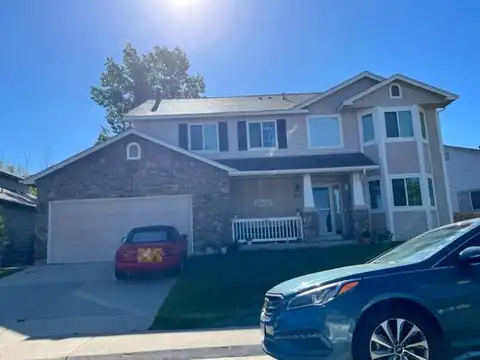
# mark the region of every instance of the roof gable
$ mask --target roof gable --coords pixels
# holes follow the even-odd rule
[[[344,100],[340,107],[352,105],[357,101],[376,91],[393,83],[397,81],[406,83],[412,85],[441,96],[445,98],[446,102],[450,103],[458,98],[458,95],[452,93],[435,87],[405,76],[400,74],[396,74],[369,88],[364,91],[353,96],[348,99]]]
[[[353,84],[358,81],[364,78],[369,78],[377,82],[381,82],[386,79],[371,72],[365,71],[331,88],[324,92],[312,97],[297,105],[294,107],[297,108],[302,109],[320,100],[325,98],[330,95]]]
[[[200,155],[183,149],[158,139],[145,134],[135,129],[131,128],[99,144],[89,148],[61,162],[27,178],[22,181],[23,183],[31,185],[35,183],[36,180],[56,171],[107,146],[127,136],[132,134],[172,150],[188,156],[216,167],[229,172],[235,170],[227,166],[206,158]]]

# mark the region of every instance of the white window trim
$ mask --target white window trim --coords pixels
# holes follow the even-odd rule
[[[381,122],[382,120],[384,124],[385,134],[385,142],[406,142],[417,141],[416,135],[417,133],[415,123],[415,107],[410,106],[408,107],[382,107],[381,109],[382,117]],[[387,130],[385,112],[397,112],[397,124],[400,132],[399,120],[398,111],[410,111],[412,116],[412,120],[413,136],[409,137],[400,137],[392,138],[387,136]]]
[[[428,186],[428,180],[429,178],[432,182],[433,189],[433,193],[435,205],[433,207],[431,204],[430,194],[430,190],[428,187],[428,201],[429,199],[428,207],[432,210],[436,210],[437,208],[437,203],[436,190],[434,177],[430,175],[427,175],[427,188]]]
[[[278,141],[277,124],[276,120],[259,120],[257,121],[253,120],[249,120],[251,121],[247,121],[247,147],[249,151],[258,151],[273,150],[278,149]],[[276,146],[272,147],[263,147],[263,125],[261,125],[261,140],[262,146],[260,147],[251,147],[250,144],[250,124],[257,123],[263,124],[264,123],[271,123],[273,122],[274,124],[274,133]]]
[[[389,176],[389,180],[392,193],[391,192],[392,208],[393,211],[412,211],[430,209],[430,200],[427,205],[425,204],[424,197],[424,193],[425,189],[423,189],[422,183],[422,179],[421,174],[417,173],[411,173],[407,174],[398,174]],[[397,179],[401,179],[405,180],[406,178],[412,178],[414,177],[418,178],[420,183],[421,193],[422,205],[418,205],[410,206],[409,205],[403,206],[395,206],[394,201],[394,197],[392,180]],[[407,199],[407,205],[408,203],[408,195],[406,185],[406,181],[405,181],[404,188]]]
[[[369,109],[371,110],[362,111],[358,112],[358,122],[360,137],[360,142],[363,146],[367,146],[371,145],[376,144],[377,132],[377,128],[375,118],[375,113],[374,109]],[[372,115],[372,118],[374,130],[374,139],[366,142],[364,142],[363,121],[362,118],[367,115]]]
[[[219,144],[220,140],[219,135],[219,128],[218,123],[191,123],[189,124],[188,125],[188,147],[189,151],[192,151],[200,153],[215,153],[219,152]],[[205,146],[204,139],[205,139],[204,128],[205,125],[215,125],[216,129],[217,139],[217,148],[213,150],[192,150],[191,147],[192,142],[191,139],[191,127],[194,126],[202,126],[202,141],[203,147]]]
[[[308,145],[309,149],[321,150],[324,149],[339,149],[344,147],[343,129],[343,125],[342,118],[340,114],[331,114],[329,115],[323,114],[321,115],[312,115],[306,116]],[[340,144],[335,146],[312,146],[311,143],[311,139],[310,120],[313,119],[317,119],[320,118],[338,118],[339,128]]]
[[[381,176],[372,176],[366,178],[366,185],[368,196],[368,204],[370,208],[371,213],[384,213],[386,212],[385,205],[385,190],[383,189]],[[379,181],[380,183],[380,188],[382,203],[382,207],[377,209],[375,209],[371,208],[371,196],[370,192],[369,183],[371,181]]]
[[[141,149],[140,145],[136,142],[132,142],[127,145],[126,152],[127,160],[140,160],[141,158]],[[137,147],[138,153],[138,155],[136,156],[131,156],[130,151],[132,147]]]
[[[391,99],[401,99],[402,97],[402,88],[400,84],[396,83],[393,83],[389,85],[389,94]],[[397,86],[399,90],[399,96],[393,96],[392,93],[392,88],[393,86]]]

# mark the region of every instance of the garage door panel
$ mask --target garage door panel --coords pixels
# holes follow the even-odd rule
[[[113,261],[115,251],[118,247],[121,239],[131,228],[139,226],[162,225],[168,225],[175,226],[181,234],[187,234],[190,240],[188,251],[192,251],[192,241],[191,196],[162,196],[160,197],[83,200],[77,200],[57,202],[52,202],[50,208],[49,251],[48,259],[49,263],[60,263]]]

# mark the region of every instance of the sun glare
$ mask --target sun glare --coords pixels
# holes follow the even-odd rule
[[[199,0],[170,0],[171,4],[175,7],[181,9],[185,9],[190,8],[198,4]]]

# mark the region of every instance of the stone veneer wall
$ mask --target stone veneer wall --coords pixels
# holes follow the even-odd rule
[[[193,219],[194,253],[202,252],[204,242],[224,243],[231,241],[230,183],[228,173],[223,170],[139,137],[132,134],[37,180],[38,195],[35,232],[36,236],[36,258],[45,258],[48,229],[48,201],[82,199],[136,197],[147,196],[193,194]],[[131,141],[140,144],[142,156],[140,160],[126,160],[126,147]]]

